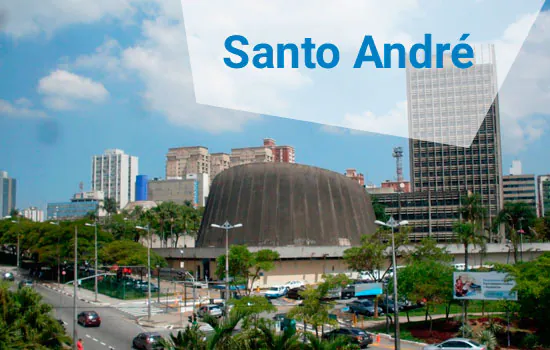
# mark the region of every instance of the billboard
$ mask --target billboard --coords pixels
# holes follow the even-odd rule
[[[379,295],[383,294],[383,287],[382,283],[364,283],[362,284],[356,284],[355,287],[355,295],[356,297],[363,296],[370,296]]]
[[[453,295],[454,299],[463,300],[517,300],[517,292],[512,290],[515,286],[515,281],[511,280],[507,280],[507,274],[498,272],[454,272],[453,277],[454,290]]]

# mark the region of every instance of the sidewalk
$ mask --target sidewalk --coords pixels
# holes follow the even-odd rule
[[[121,300],[104,295],[98,293],[98,302],[95,301],[95,292],[82,288],[78,288],[77,296],[80,301],[86,302],[93,305],[105,306],[115,305],[125,300]],[[74,289],[73,285],[68,285],[49,282],[40,282],[40,285],[50,289],[68,296],[73,297],[74,293]]]

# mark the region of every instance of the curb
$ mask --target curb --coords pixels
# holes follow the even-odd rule
[[[415,345],[425,346],[429,345],[427,343],[415,342],[416,341],[405,340],[401,339],[400,342],[403,343]],[[383,333],[376,333],[376,334],[389,340],[393,340],[395,338],[390,335]]]
[[[73,294],[60,289],[49,285],[45,285],[43,284],[42,286],[49,289],[53,290],[67,296],[71,297],[74,295]],[[91,301],[83,298],[79,298],[79,300],[90,304],[92,305],[103,306],[108,306],[112,305],[110,303],[106,303]]]

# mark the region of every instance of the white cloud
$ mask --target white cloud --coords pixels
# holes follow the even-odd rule
[[[74,74],[64,70],[56,70],[49,75],[40,79],[38,87],[38,92],[44,96],[44,100],[45,105],[52,109],[61,110],[65,110],[77,108],[79,102],[86,101],[96,103],[100,103],[105,101],[110,94],[103,85],[88,78]]]
[[[102,71],[114,75],[119,78],[124,78],[124,72],[120,62],[120,55],[123,49],[117,40],[108,37],[103,44],[97,48],[93,54],[77,56],[73,63],[69,63],[68,66],[74,69],[79,70],[83,69],[88,70]]]
[[[353,114],[349,113],[344,116],[343,125],[351,129],[364,130],[377,133],[386,134],[388,133],[388,125],[392,125],[392,135],[402,137],[408,137],[407,101],[401,101],[386,114],[376,114],[371,111],[367,111],[361,114]]]
[[[330,125],[322,125],[320,128],[320,130],[327,133],[340,135],[345,134],[346,134],[347,130],[347,129]]]
[[[181,22],[175,22],[166,17],[160,17],[153,21],[144,21],[143,26],[143,32],[144,40],[136,46],[123,50],[121,66],[138,75],[144,83],[145,89],[143,96],[150,110],[163,114],[172,124],[188,126],[212,132],[233,131],[239,131],[246,121],[257,118],[257,116],[249,113],[221,109],[197,104],[194,97],[193,88],[193,78],[189,67],[184,28]],[[224,88],[230,88],[224,85],[223,77],[220,77],[219,84],[211,88],[221,93]]]
[[[127,19],[132,17],[136,9],[132,6],[140,1],[130,0],[69,0],[17,0],[15,1],[2,1],[0,8],[0,13],[4,14],[4,25],[2,29],[5,33],[16,38],[44,33],[49,36],[55,31],[60,28],[79,23],[92,23],[106,18]]]
[[[499,99],[501,110],[501,126],[503,137],[503,152],[511,154],[516,154],[525,150],[529,144],[541,138],[547,130],[547,121],[550,117],[550,32],[546,29],[550,27],[550,12],[541,12],[533,26],[499,94]]]
[[[30,108],[32,105],[28,99],[24,98],[21,98],[12,103],[6,100],[0,99],[0,115],[16,118],[46,118],[47,114],[43,111]]]

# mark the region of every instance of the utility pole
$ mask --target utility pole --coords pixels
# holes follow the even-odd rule
[[[74,310],[73,327],[73,350],[77,350],[77,343],[78,339],[77,334],[77,320],[78,316],[77,305],[78,280],[78,261],[77,257],[78,235],[77,227],[75,224],[74,250],[74,282],[73,280],[74,290],[73,306]]]
[[[229,315],[228,308],[228,302],[230,298],[229,291],[229,255],[228,236],[229,230],[235,228],[241,227],[244,225],[240,224],[231,225],[227,220],[223,225],[211,224],[211,227],[216,228],[221,228],[225,230],[226,234],[226,244],[225,265],[226,293],[225,311],[226,319]]]

